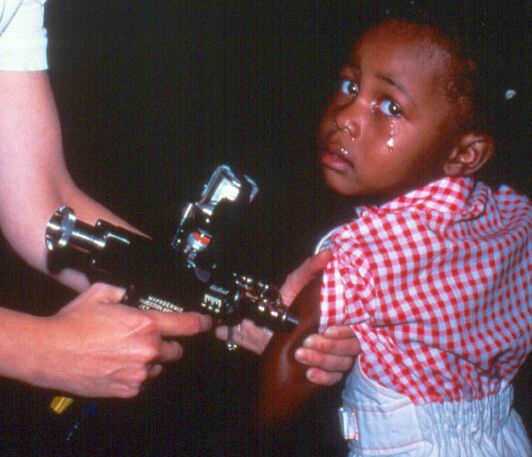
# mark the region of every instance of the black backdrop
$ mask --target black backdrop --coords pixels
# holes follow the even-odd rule
[[[217,163],[229,163],[255,179],[260,188],[242,250],[245,269],[277,283],[308,254],[319,235],[344,212],[345,202],[339,202],[322,187],[315,165],[314,133],[337,73],[357,29],[374,13],[374,2],[334,1],[294,2],[166,1],[153,3],[48,0],[46,20],[49,33],[50,75],[60,112],[67,161],[74,178],[84,190],[157,239],[170,239],[183,204],[196,196]],[[229,354],[209,336],[186,341],[186,356],[179,366],[168,368],[162,378],[148,385],[140,397],[130,402],[104,400],[96,402],[97,414],[91,418],[82,413],[79,402],[63,417],[55,417],[46,410],[50,394],[6,381],[1,383],[3,442],[0,455],[53,455],[59,452],[75,455],[211,456],[284,455],[342,455],[343,446],[337,444],[336,417],[337,388],[323,393],[281,437],[257,437],[248,427],[256,382],[256,357],[240,352]],[[5,251],[2,279],[8,300],[20,308],[42,314],[51,313],[72,294],[30,270]],[[527,114],[525,98],[520,98],[522,107],[511,121],[516,133],[495,175],[528,193]],[[511,34],[520,45],[513,48],[511,61],[526,61],[524,1],[512,3],[512,27],[499,31]],[[518,380],[518,406],[526,417],[529,406],[526,369]],[[62,442],[78,417],[84,421],[68,447]]]

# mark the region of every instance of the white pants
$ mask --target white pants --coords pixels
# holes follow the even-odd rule
[[[343,396],[343,406],[340,410],[340,420],[345,438],[349,440],[350,457],[362,456],[427,457],[532,457],[532,452],[526,431],[518,415],[511,407],[513,392],[511,386],[499,393],[480,400],[468,402],[464,401],[440,403],[417,406],[407,397],[392,391],[367,378],[360,368],[358,360],[347,381]]]

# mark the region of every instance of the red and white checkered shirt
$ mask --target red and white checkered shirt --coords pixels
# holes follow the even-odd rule
[[[498,391],[509,383],[525,360],[532,347],[531,271],[532,267],[532,209],[529,200],[503,185],[496,193],[487,186],[470,178],[444,178],[400,197],[380,207],[357,208],[357,218],[336,230],[326,241],[335,254],[325,271],[321,295],[321,329],[337,324],[351,323],[361,344],[360,366],[368,377],[407,396],[416,404],[434,402],[477,399]]]

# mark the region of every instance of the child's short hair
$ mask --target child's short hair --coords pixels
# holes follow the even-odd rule
[[[387,2],[372,2],[365,12],[370,14],[365,19],[374,24],[397,20],[429,27],[437,32],[444,40],[453,54],[463,62],[454,85],[455,94],[449,96],[464,95],[471,103],[470,115],[464,121],[462,127],[490,134],[494,139],[498,150],[504,150],[504,157],[499,155],[482,174],[484,179],[507,181],[509,176],[512,158],[507,155],[513,153],[518,159],[525,154],[514,151],[526,146],[526,105],[524,96],[528,73],[527,62],[529,58],[526,46],[528,42],[528,2],[491,2],[464,0],[451,4],[447,2],[419,0],[392,0]]]
[[[467,127],[491,133],[492,129],[497,126],[501,111],[519,95],[519,83],[512,67],[517,64],[508,60],[514,53],[510,48],[516,45],[515,38],[509,33],[519,33],[516,22],[511,18],[513,24],[512,31],[504,27],[509,19],[504,13],[508,9],[505,1],[501,3],[491,11],[485,2],[456,2],[451,6],[446,2],[417,1],[392,1],[385,9],[382,20],[397,19],[429,27],[436,30],[445,39],[453,54],[464,63],[456,89],[461,94],[469,98],[473,104],[473,112],[467,123]]]

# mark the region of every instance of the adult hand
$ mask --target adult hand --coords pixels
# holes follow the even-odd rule
[[[323,334],[311,334],[303,341],[303,346],[297,349],[295,353],[296,360],[310,367],[306,372],[306,376],[309,381],[321,385],[332,385],[341,381],[344,374],[352,368],[355,358],[360,351],[360,345],[351,327],[347,326],[337,326],[328,328]],[[324,250],[308,259],[288,276],[281,290],[284,301],[291,304],[295,298],[306,285],[324,269],[333,256],[330,250]]]
[[[335,326],[327,329],[323,335],[317,334],[312,334],[304,340],[303,346],[296,350],[295,357],[299,362],[309,366],[305,376],[312,382],[322,385],[331,385],[340,381],[345,373],[350,370],[356,357],[360,351],[360,346],[350,326]],[[288,276],[280,290],[284,305],[289,306],[304,287],[323,270],[331,258],[331,253],[328,249],[309,258]],[[249,320],[245,320],[233,329],[233,339],[235,343],[242,347],[261,355],[273,335],[268,328],[259,327]],[[226,326],[221,326],[216,329],[217,337],[226,341],[228,330]]]
[[[281,297],[283,302],[286,306],[290,306],[295,298],[304,287],[325,268],[331,257],[330,251],[326,250],[306,259],[298,268],[288,275],[280,290]],[[244,319],[241,324],[233,327],[233,341],[239,346],[261,355],[273,335],[272,331],[267,328],[257,326],[251,320]],[[228,326],[218,326],[216,329],[216,336],[220,339],[226,341],[228,334]]]
[[[351,369],[354,363],[356,357],[360,351],[360,345],[351,327],[347,326],[336,326],[327,328],[323,335],[317,334],[312,334],[305,339],[302,347],[298,348],[295,353],[296,360],[310,367],[306,372],[306,376],[308,380],[314,383],[322,385],[332,385],[341,381],[345,373]]]
[[[28,382],[45,387],[89,397],[131,397],[137,395],[144,380],[159,374],[162,368],[161,364],[179,360],[182,356],[182,346],[176,341],[165,338],[193,335],[207,330],[211,324],[210,318],[194,313],[166,313],[154,311],[143,311],[119,304],[125,290],[102,284],[95,284],[51,317],[45,318],[33,353],[36,369]]]
[[[306,259],[301,265],[288,275],[280,290],[281,295],[284,303],[289,306],[304,287],[312,281],[316,276],[322,272],[332,258],[332,253],[330,250],[326,249]]]

